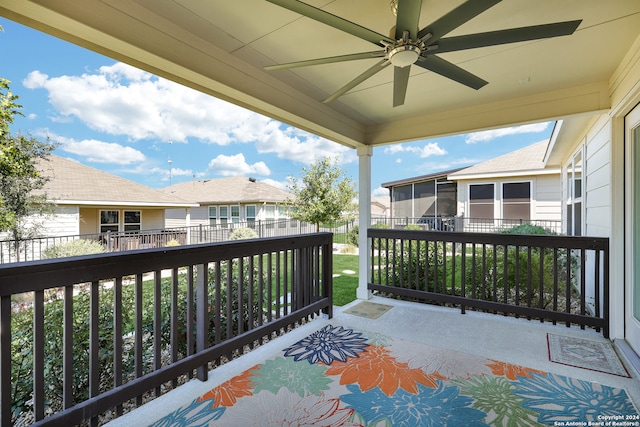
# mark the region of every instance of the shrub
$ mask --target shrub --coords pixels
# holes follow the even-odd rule
[[[238,228],[233,231],[229,236],[229,240],[240,240],[257,238],[259,237],[257,233],[252,229],[250,228],[244,227],[242,228]]]
[[[165,247],[176,247],[181,245],[177,239],[171,239],[166,242]]]
[[[359,229],[358,225],[354,225],[347,233],[346,243],[350,244],[356,247],[360,246],[359,245]],[[389,227],[387,224],[379,223],[377,224],[373,224],[370,228],[381,229],[388,229]]]
[[[80,239],[61,243],[52,247],[48,248],[43,252],[42,257],[48,259],[76,256],[87,255],[106,252],[103,245],[99,241]]]
[[[549,229],[547,229],[541,226],[529,224],[522,224],[502,231],[503,234],[525,234],[548,235],[554,235],[558,234]]]

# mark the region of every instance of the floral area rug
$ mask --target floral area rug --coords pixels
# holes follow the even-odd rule
[[[637,411],[624,389],[593,383],[458,352],[447,350],[367,332],[362,332],[334,325],[327,325],[270,358],[212,389],[192,402],[156,422],[154,426],[465,426],[516,426],[565,425],[569,422],[598,422],[605,416],[635,416]]]

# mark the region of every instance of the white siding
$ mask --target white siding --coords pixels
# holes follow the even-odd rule
[[[182,208],[178,209],[165,209],[165,228],[186,227],[186,209]],[[209,225],[208,211],[208,207],[193,207],[189,209],[190,215],[190,226]]]
[[[585,212],[585,224],[584,235],[593,236],[610,237],[612,220],[611,199],[611,128],[610,121],[600,122],[587,135],[584,175],[583,181]]]
[[[532,219],[537,220],[549,220],[560,221],[562,213],[562,185],[560,175],[543,175],[534,178],[533,187],[534,187],[533,200],[533,210]]]

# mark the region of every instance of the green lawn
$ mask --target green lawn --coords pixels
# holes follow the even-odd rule
[[[358,256],[347,254],[333,254],[333,273],[340,276],[333,278],[333,305],[342,306],[356,299],[356,290],[358,286]],[[343,272],[348,270],[356,272],[352,274]]]

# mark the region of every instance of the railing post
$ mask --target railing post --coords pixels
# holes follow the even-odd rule
[[[12,399],[11,356],[11,344],[12,340],[11,331],[11,296],[2,296],[0,299],[0,328],[1,332],[0,337],[0,425],[10,426],[12,417]]]
[[[208,346],[208,314],[207,267],[205,264],[198,264],[196,268],[196,297],[197,301],[196,312],[196,353],[204,351]],[[201,381],[207,381],[208,377],[208,367],[206,364],[197,368],[197,378]]]

